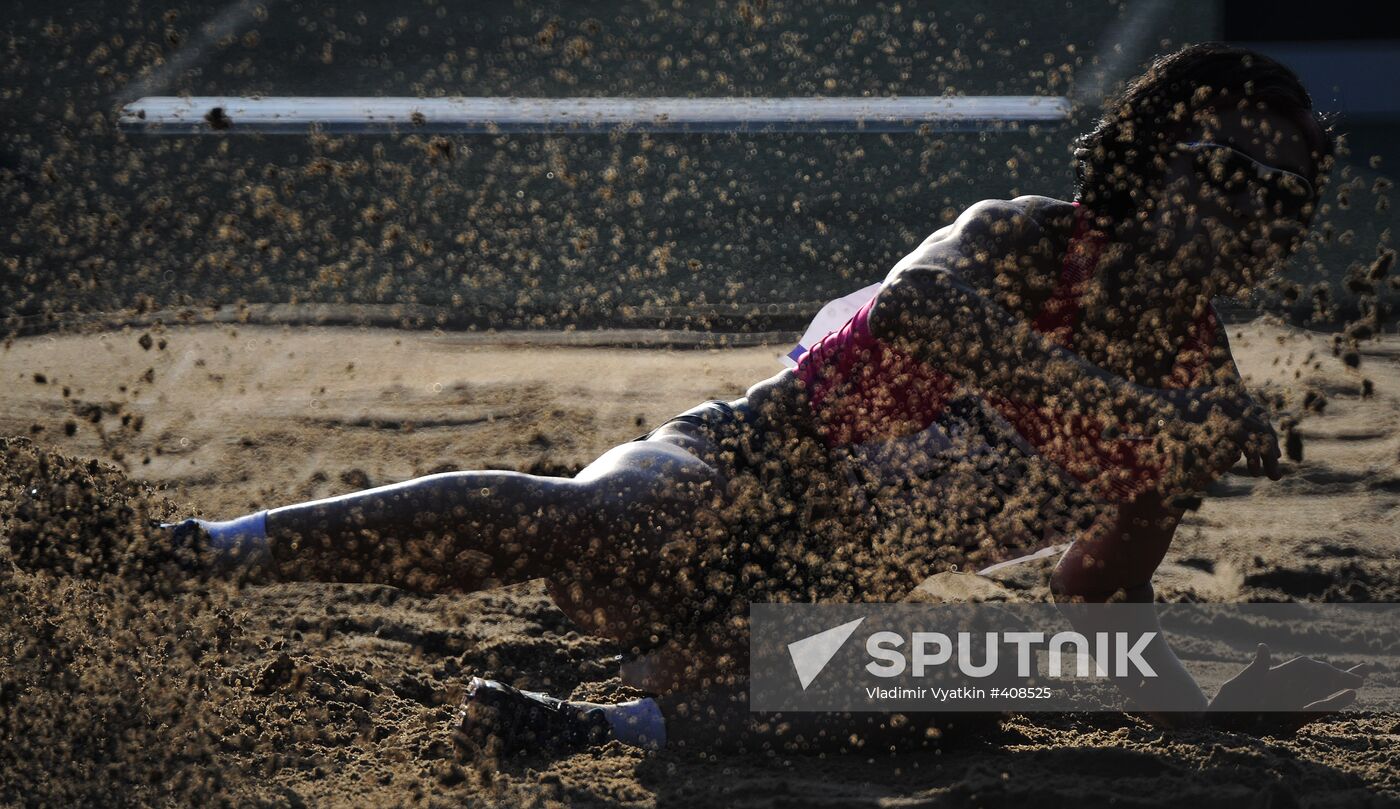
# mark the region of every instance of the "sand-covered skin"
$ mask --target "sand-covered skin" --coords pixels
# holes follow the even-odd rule
[[[204,327],[19,339],[0,355],[0,435],[33,437],[4,443],[0,515],[8,538],[21,523],[59,526],[72,543],[101,534],[119,574],[95,581],[13,568],[7,541],[0,590],[0,711],[6,735],[0,802],[111,804],[112,800],[330,805],[859,805],[1042,806],[1091,800],[1117,806],[1382,806],[1400,800],[1400,715],[1351,714],[1311,725],[1293,739],[1259,739],[1215,732],[1165,733],[1135,719],[1115,716],[1014,717],[996,734],[933,754],[873,752],[840,757],[645,755],[615,744],[570,758],[487,765],[458,759],[445,726],[467,676],[478,673],[561,694],[617,695],[615,648],[575,631],[535,584],[468,596],[421,597],[379,586],[285,584],[235,589],[180,580],[168,567],[134,566],[120,548],[144,542],[143,520],[193,512],[214,518],[450,468],[501,467],[564,474],[703,398],[739,396],[747,385],[777,370],[778,346],[709,352],[492,345],[440,335],[373,330]],[[1258,322],[1229,330],[1239,364],[1253,383],[1279,396],[1282,414],[1298,420],[1304,455],[1278,483],[1229,475],[1182,528],[1158,580],[1163,598],[1400,600],[1400,404],[1400,339],[1364,342],[1358,371],[1331,354],[1331,338]],[[1007,578],[1033,598],[1043,581],[1029,568]]]

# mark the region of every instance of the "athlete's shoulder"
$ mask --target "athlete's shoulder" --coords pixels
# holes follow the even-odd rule
[[[1015,206],[1023,215],[1045,228],[1061,227],[1072,222],[1075,216],[1077,208],[1073,202],[1040,195],[1022,195],[1009,200],[1008,204]]]
[[[1073,203],[1038,195],[1024,195],[1009,199],[986,199],[970,205],[956,220],[950,235],[962,240],[970,240],[985,248],[1000,247],[1006,250],[1019,250],[1035,245],[1048,234],[1057,231],[1073,219],[1075,209]]]
[[[949,275],[1013,313],[1030,312],[1046,296],[1045,279],[1055,277],[1056,245],[1062,242],[1076,210],[1072,203],[1048,197],[1027,195],[1009,199],[985,199],[970,205],[951,223],[898,263],[886,279],[887,287],[898,283],[906,294],[942,294]]]
[[[987,284],[1000,264],[1001,272],[1015,266],[1018,258],[1034,255],[1055,229],[1055,224],[1065,211],[1072,213],[1073,207],[1070,203],[1039,196],[1024,196],[1011,199],[987,199],[971,204],[950,223],[936,232],[895,266],[886,282],[913,271],[936,272],[954,272],[967,280]]]

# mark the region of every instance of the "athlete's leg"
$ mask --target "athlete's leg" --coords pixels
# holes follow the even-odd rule
[[[634,599],[621,604],[616,596],[640,581],[645,588],[658,589],[654,559],[679,532],[694,534],[697,504],[715,491],[716,468],[699,457],[715,450],[700,425],[682,424],[660,428],[652,439],[630,442],[608,451],[574,478],[536,476],[506,471],[466,471],[433,475],[350,494],[278,508],[219,523],[190,520],[176,526],[176,531],[204,530],[216,568],[284,579],[383,583],[420,592],[467,591],[548,576],[563,608],[586,627],[613,636],[632,629],[618,624],[620,609],[636,609]]]
[[[776,751],[799,753],[862,753],[905,752],[939,744],[971,732],[984,732],[995,727],[1000,717],[990,714],[954,714],[859,712],[752,712],[745,683],[724,683],[699,692],[675,693],[609,705],[556,699],[539,693],[521,692],[494,681],[474,680],[467,699],[457,713],[454,730],[461,741],[478,750],[506,752],[571,752],[610,739],[651,750],[763,752]]]
[[[266,514],[266,528],[273,567],[281,578],[382,583],[422,592],[465,591],[523,581],[549,573],[561,543],[590,532],[599,492],[573,479],[530,475],[506,471],[464,471],[432,475],[342,496],[273,509]]]
[[[944,741],[950,734],[993,727],[999,716],[962,713],[806,712],[768,713],[750,711],[748,696],[748,648],[746,636],[736,635],[723,640],[715,636],[673,641],[644,655],[627,657],[621,668],[622,683],[652,695],[667,747],[684,749],[781,750],[796,752],[838,752],[908,750]]]
[[[717,446],[703,426],[672,422],[656,430],[649,439],[616,446],[580,472],[575,479],[584,489],[596,492],[595,532],[570,545],[568,552],[555,554],[553,571],[546,575],[551,597],[568,617],[588,632],[618,641],[626,647],[651,644],[652,638],[666,635],[675,617],[687,610],[679,583],[694,571],[689,570],[701,543],[723,543],[729,538],[722,507],[728,478],[716,456]]]
[[[749,709],[747,686],[742,684],[695,693],[666,695],[654,698],[665,725],[666,748],[684,750],[722,750],[753,753],[771,750],[796,753],[861,753],[868,754],[905,752],[937,745],[972,732],[983,732],[996,726],[999,717],[991,714],[860,712],[754,712]]]

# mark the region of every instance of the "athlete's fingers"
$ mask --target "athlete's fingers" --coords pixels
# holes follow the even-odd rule
[[[1270,423],[1261,418],[1247,419],[1242,425],[1247,436],[1245,440],[1247,446],[1246,455],[1251,475],[1268,474],[1271,479],[1278,480],[1281,476],[1278,465],[1281,451],[1277,435]]]
[[[1374,670],[1375,666],[1368,661],[1344,670],[1359,677],[1363,680]]]
[[[1264,448],[1263,437],[1256,432],[1248,437],[1245,450],[1245,458],[1249,474],[1256,477],[1262,473],[1262,459]]]
[[[1359,672],[1351,670],[1334,669],[1329,674],[1333,687],[1352,689],[1358,688],[1363,684],[1369,669],[1364,669]]]
[[[1348,707],[1355,702],[1357,692],[1348,690],[1337,693],[1324,699],[1310,703],[1297,713],[1281,715],[1278,727],[1278,732],[1285,733],[1295,733],[1303,727]]]
[[[1355,703],[1358,693],[1352,689],[1346,689],[1321,700],[1315,701],[1303,707],[1303,714],[1314,719],[1341,710]]]
[[[1251,408],[1243,413],[1243,420],[1248,426],[1251,431],[1257,434],[1266,434],[1273,431],[1272,424],[1267,415],[1262,413],[1255,408]]]
[[[1223,472],[1230,470],[1238,463],[1242,456],[1246,454],[1244,450],[1236,445],[1232,445],[1217,456],[1221,462],[1214,466],[1214,469]]]
[[[1278,439],[1274,434],[1274,428],[1267,424],[1255,424],[1246,424],[1245,436],[1253,447],[1259,450],[1261,456],[1270,444],[1277,444]]]
[[[1272,655],[1271,650],[1267,643],[1261,642],[1257,644],[1255,657],[1246,668],[1246,671],[1256,674],[1263,672],[1267,672],[1271,666]]]
[[[1264,457],[1264,471],[1271,480],[1279,480],[1282,476],[1280,465],[1280,460],[1281,454],[1276,441],[1267,452]]]
[[[1325,693],[1332,693],[1342,689],[1354,689],[1360,687],[1364,680],[1364,674],[1340,669],[1324,661],[1309,657],[1298,657],[1280,665],[1278,669],[1300,685],[1321,690]]]

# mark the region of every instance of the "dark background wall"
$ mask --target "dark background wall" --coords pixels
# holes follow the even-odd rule
[[[1385,175],[1397,161],[1395,111],[1356,107],[1367,62],[1397,52],[1390,39],[1342,40],[1383,30],[1361,12],[1328,19],[1328,41],[1299,42],[1277,12],[1241,13],[1246,4],[1204,2],[944,3],[764,2],[304,3],[17,3],[3,25],[5,91],[0,94],[0,214],[6,223],[0,301],[7,331],[47,328],[86,313],[252,303],[417,304],[441,324],[468,327],[543,327],[652,324],[738,329],[794,328],[810,306],[792,314],[772,303],[817,302],[879,279],[912,246],[972,201],[1028,193],[1069,196],[1068,144],[1108,89],[1158,51],[1221,36],[1287,50],[1302,64],[1314,50],[1368,54],[1352,72],[1320,77],[1319,106],[1341,105],[1351,150],[1343,159],[1317,245],[1286,273],[1306,294],[1321,283],[1347,308],[1374,288],[1355,282],[1391,236]],[[1079,110],[1071,126],[965,134],[384,137],[156,137],[119,134],[113,125],[119,105],[141,95],[835,95],[1069,94]],[[1316,314],[1309,293],[1290,306],[1275,290],[1259,303],[1304,318]]]
[[[1400,157],[1400,35],[1400,18],[1384,4],[1346,0],[1322,5],[1286,0],[1278,3],[1259,0],[1230,0],[1221,3],[1221,37],[1256,49],[1282,61],[1296,71],[1312,93],[1316,107],[1332,115],[1334,129],[1343,137],[1346,149],[1333,176],[1332,198],[1322,235],[1332,234],[1336,241],[1322,246],[1317,268],[1308,273],[1295,266],[1289,276],[1314,286],[1325,283],[1340,304],[1338,314],[1350,315],[1375,292],[1384,304],[1394,300],[1394,277],[1374,284],[1371,269],[1381,251],[1394,248],[1396,214],[1389,206],[1391,180]],[[1303,314],[1306,307],[1298,306],[1294,314]]]

